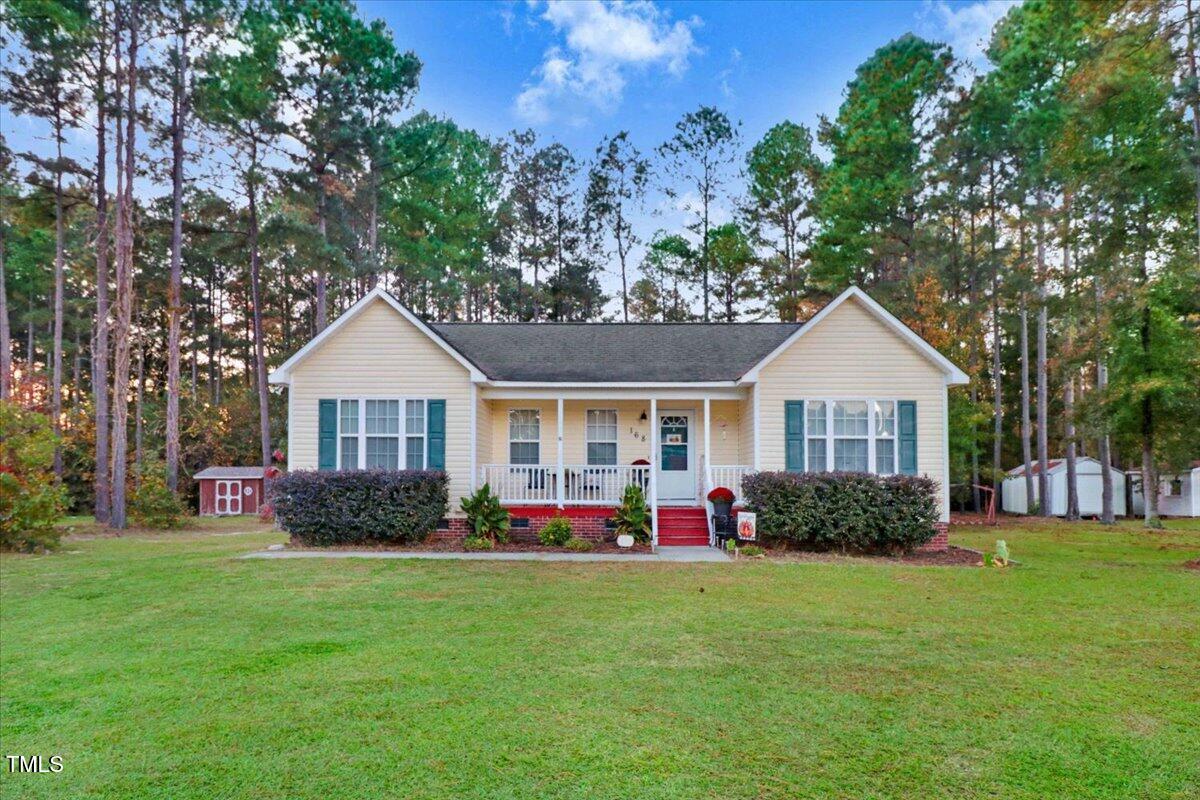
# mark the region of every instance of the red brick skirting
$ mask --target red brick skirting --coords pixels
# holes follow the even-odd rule
[[[549,521],[557,516],[569,517],[572,525],[572,532],[575,537],[597,541],[602,540],[608,532],[606,522],[615,512],[615,507],[585,506],[569,507],[558,509],[551,506],[506,507],[512,520],[528,520],[528,527],[510,527],[510,539],[517,542],[536,542],[538,533]],[[432,539],[449,541],[463,538],[469,533],[466,518],[448,518],[448,527],[438,529],[432,534]]]
[[[940,522],[934,525],[935,531],[935,535],[930,541],[918,548],[918,552],[940,552],[948,549],[948,523]]]

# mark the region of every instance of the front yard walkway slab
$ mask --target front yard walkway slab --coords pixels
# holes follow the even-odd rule
[[[403,551],[367,550],[288,550],[260,551],[240,556],[245,559],[351,558],[505,561],[588,562],[671,562],[675,563],[726,562],[731,560],[725,553],[710,547],[660,547],[656,553],[615,554],[611,553],[499,552]]]

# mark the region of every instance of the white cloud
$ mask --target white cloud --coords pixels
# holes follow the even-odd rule
[[[970,62],[980,68],[986,64],[985,52],[994,26],[1010,9],[1019,4],[1020,0],[983,0],[971,3],[952,3],[945,0],[925,0],[920,20],[931,29],[930,33],[950,44],[957,57]]]
[[[673,21],[650,0],[602,2],[595,0],[577,1],[549,0],[541,16],[563,40],[546,51],[542,61],[516,98],[515,107],[519,116],[532,123],[543,123],[560,114],[580,118],[582,109],[611,110],[621,101],[630,73],[659,67],[677,78],[687,70],[689,57],[698,51],[692,31],[702,23],[698,18]]]

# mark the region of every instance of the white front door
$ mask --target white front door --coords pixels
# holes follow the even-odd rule
[[[695,467],[695,447],[693,432],[694,413],[690,411],[669,410],[660,412],[657,427],[659,455],[659,467],[657,487],[659,501],[683,501],[694,502],[696,498]]]
[[[215,514],[220,515],[236,515],[242,513],[242,493],[241,480],[217,480],[215,492]]]

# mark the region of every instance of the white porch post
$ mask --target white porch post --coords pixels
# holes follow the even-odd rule
[[[659,456],[657,398],[651,396],[650,401],[650,500],[652,520],[652,546],[656,548],[658,544],[658,519],[657,480]]]
[[[470,449],[469,460],[469,490],[472,495],[476,491],[478,473],[477,456],[477,421],[478,387],[473,381],[470,385],[469,410],[469,445]]]
[[[560,509],[564,507],[564,474],[563,457],[564,443],[563,439],[564,433],[564,398],[560,395],[557,399],[557,413],[556,417],[557,427],[557,468],[556,489],[557,505]]]
[[[703,414],[704,412],[704,459],[706,479],[712,463],[711,450],[711,428],[710,424],[711,410],[711,403],[710,399],[707,395],[704,399]]]
[[[752,387],[753,419],[753,445],[754,449],[753,458],[753,467],[755,472],[761,471],[760,447],[761,439],[761,427],[760,396],[758,384],[756,382]]]

